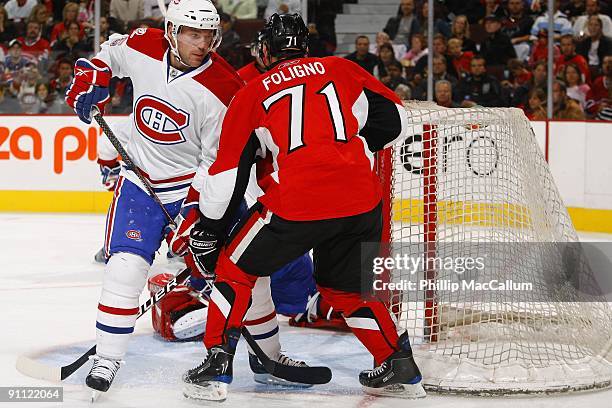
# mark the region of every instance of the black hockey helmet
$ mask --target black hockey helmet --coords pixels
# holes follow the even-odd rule
[[[281,15],[277,14],[273,14],[263,29],[263,36],[261,40],[262,46],[260,50],[262,61],[265,61],[263,53],[263,46],[267,47],[268,57],[275,57],[279,59],[297,58],[305,56],[308,51],[308,30],[302,18],[299,14],[287,14]]]

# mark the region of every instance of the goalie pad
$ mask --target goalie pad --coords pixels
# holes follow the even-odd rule
[[[201,339],[205,330],[207,311],[206,305],[196,297],[199,294],[186,285],[178,285],[174,290],[169,293],[158,303],[154,307],[151,315],[153,328],[163,339],[170,341],[187,341]],[[162,273],[150,278],[148,282],[148,288],[152,296],[170,281],[174,276],[168,273]]]

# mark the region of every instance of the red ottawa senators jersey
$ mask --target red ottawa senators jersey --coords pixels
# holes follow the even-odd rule
[[[247,83],[254,79],[258,77],[263,73],[259,70],[255,61],[254,61],[239,69],[237,72],[241,79],[246,83]]]
[[[202,191],[206,198],[201,200],[203,215],[212,220],[223,217],[235,192],[239,170],[247,160],[249,166],[254,162],[244,154],[247,145],[255,143],[259,157],[272,161],[273,171],[258,182],[265,193],[259,200],[274,213],[287,220],[302,221],[329,219],[357,215],[373,209],[381,200],[381,185],[373,169],[374,153],[407,133],[406,114],[398,97],[380,82],[353,62],[335,57],[321,58],[305,58],[282,61],[238,92],[232,101],[224,119],[217,158],[209,170],[209,176]]]

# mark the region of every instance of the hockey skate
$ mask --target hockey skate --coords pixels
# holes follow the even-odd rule
[[[249,365],[254,374],[254,381],[261,384],[299,388],[307,388],[312,387],[312,384],[308,384],[290,381],[280,378],[268,373],[257,357],[257,356],[249,352]],[[281,353],[276,362],[286,365],[300,367],[304,367],[308,365],[302,361],[297,361],[290,358]]]
[[[414,360],[406,332],[399,338],[398,343],[400,350],[394,353],[379,366],[371,370],[362,371],[359,376],[359,380],[362,385],[365,392],[373,395],[397,397],[413,399],[426,397],[426,393],[421,383],[422,376]]]
[[[186,372],[183,376],[183,395],[188,398],[201,400],[222,401],[226,399],[228,386],[232,381],[232,366],[234,355],[234,349],[226,345],[222,345],[211,348],[205,361],[198,366]]]
[[[288,322],[290,326],[299,327],[316,328],[343,331],[350,331],[343,317],[338,313],[333,311],[333,308],[330,307],[326,314],[321,313],[319,306],[321,300],[320,293],[316,292],[313,296],[309,298],[306,309],[303,313],[299,313],[295,316],[290,318]]]
[[[107,259],[106,256],[104,247],[103,246],[94,256],[94,261],[97,263],[106,264]]]
[[[96,355],[97,356],[89,357],[95,361],[85,381],[87,386],[92,389],[92,395],[91,399],[93,403],[98,397],[100,392],[106,392],[110,387],[115,377],[117,372],[120,367],[121,361],[104,358]]]

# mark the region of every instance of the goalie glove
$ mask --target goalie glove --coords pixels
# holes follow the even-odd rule
[[[222,245],[221,241],[216,233],[210,230],[203,228],[199,222],[191,229],[189,244],[189,251],[193,258],[193,263],[196,270],[192,269],[192,276],[199,279],[204,278],[210,278],[214,277],[214,272]],[[189,264],[188,257],[186,257],[187,264]]]
[[[120,163],[116,160],[106,160],[98,159],[98,163],[100,167],[100,170],[102,178],[102,183],[105,189],[109,191],[114,191],[119,175],[121,168]]]
[[[76,61],[74,68],[74,77],[66,92],[65,99],[67,104],[74,109],[81,121],[90,124],[92,117],[92,108],[97,108],[100,112],[104,112],[104,107],[110,100],[108,87],[112,76],[111,69],[99,60],[90,61],[81,57]]]
[[[154,306],[151,314],[152,318],[152,324],[155,331],[163,338],[170,341],[181,341],[200,339],[205,329],[206,317],[207,313],[206,304],[200,301],[189,286],[183,284],[177,286]],[[148,285],[151,295],[153,295],[167,284],[175,276],[168,273],[162,273],[149,278]]]

